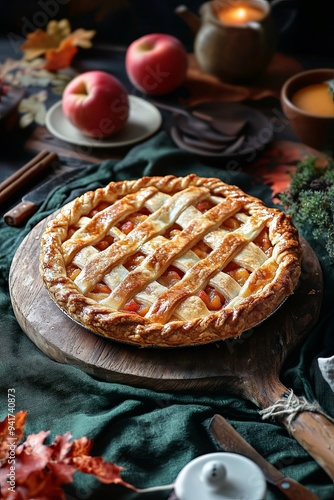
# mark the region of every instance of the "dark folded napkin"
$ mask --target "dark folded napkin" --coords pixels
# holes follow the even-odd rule
[[[245,84],[232,84],[225,82],[220,79],[201,70],[193,53],[189,55],[189,67],[186,79],[184,85],[189,94],[181,99],[184,104],[189,106],[197,104],[204,101],[215,101],[219,100],[233,102],[241,102],[247,100],[257,100],[269,97],[274,97],[279,98],[282,85],[289,78],[303,69],[301,64],[297,60],[278,52],[276,52],[273,56],[264,74],[261,75],[252,81]]]
[[[285,473],[309,487],[323,500],[333,498],[333,485],[325,473],[300,445],[275,421],[263,422],[255,405],[250,402],[225,394],[223,386],[220,393],[167,393],[101,381],[74,367],[60,364],[48,358],[30,341],[18,325],[12,311],[8,287],[8,275],[11,261],[19,244],[34,225],[72,198],[88,190],[103,186],[110,181],[136,178],[145,175],[162,175],[166,174],[185,175],[192,172],[205,177],[213,176],[237,185],[249,193],[271,203],[271,193],[269,187],[256,183],[247,172],[228,170],[200,163],[195,156],[177,149],[163,132],[134,148],[120,161],[111,160],[88,168],[84,175],[50,194],[38,211],[23,229],[10,227],[0,222],[0,320],[1,342],[0,367],[1,406],[0,421],[7,416],[7,392],[9,388],[16,388],[16,410],[28,410],[26,433],[28,434],[51,429],[50,441],[57,435],[70,431],[76,439],[85,435],[96,442],[92,453],[125,468],[121,478],[137,487],[146,487],[171,483],[183,467],[196,456],[218,450],[208,431],[209,422],[214,413],[221,413],[262,454]],[[316,360],[319,354],[333,353],[333,316],[330,291],[334,286],[334,269],[325,269],[326,284],[324,306],[319,322],[300,349],[291,356],[281,379],[298,394],[304,394],[310,402],[317,400],[328,413],[334,416],[334,396],[317,368]],[[117,485],[103,485],[89,475],[76,472],[74,483],[66,488],[69,499],[167,499],[167,492],[140,495]],[[266,499],[278,498],[275,488],[269,487]]]

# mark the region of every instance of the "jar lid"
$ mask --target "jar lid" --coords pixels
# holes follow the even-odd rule
[[[241,455],[233,453],[218,452],[204,455],[196,458],[190,462],[181,470],[176,479],[174,488],[177,500],[263,500],[266,492],[266,481],[260,468],[251,460]]]

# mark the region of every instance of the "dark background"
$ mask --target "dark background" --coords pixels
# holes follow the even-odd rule
[[[193,48],[193,35],[190,30],[174,12],[175,8],[182,3],[197,13],[202,1],[162,0],[31,0],[2,0],[2,4],[0,20],[0,32],[3,37],[24,38],[28,32],[32,31],[39,27],[44,29],[48,20],[67,17],[70,21],[73,29],[80,27],[88,29],[96,29],[95,42],[103,42],[126,46],[138,37],[151,32],[163,32],[172,34],[181,39],[190,52]],[[279,35],[278,40],[278,49],[285,52],[315,54],[322,56],[334,56],[334,0],[283,0],[280,6],[273,9],[273,18]]]

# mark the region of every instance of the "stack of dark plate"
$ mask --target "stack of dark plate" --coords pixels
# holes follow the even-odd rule
[[[173,118],[170,128],[171,137],[179,147],[202,156],[233,158],[245,157],[256,151],[261,151],[273,140],[273,132],[270,122],[264,114],[247,106],[236,103],[217,101],[210,101],[187,108],[177,107],[158,102],[153,103],[161,109],[167,109],[173,112]]]

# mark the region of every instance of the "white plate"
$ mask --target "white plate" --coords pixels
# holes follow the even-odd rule
[[[124,128],[111,137],[100,139],[95,139],[84,135],[75,127],[68,120],[63,113],[62,106],[62,101],[56,102],[48,111],[46,115],[46,126],[50,133],[56,137],[66,142],[82,146],[86,146],[104,148],[127,146],[140,141],[154,134],[159,128],[162,122],[162,118],[158,109],[150,103],[138,97],[129,95],[130,111],[128,121]]]

